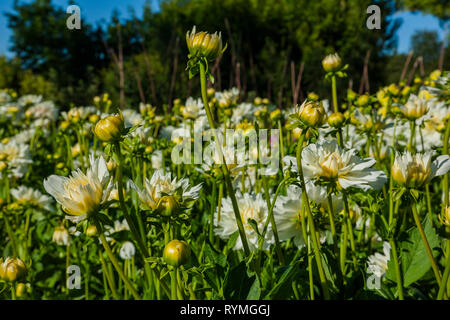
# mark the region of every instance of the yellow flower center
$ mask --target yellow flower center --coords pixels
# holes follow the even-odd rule
[[[332,153],[328,155],[324,157],[324,158],[319,164],[322,170],[320,174],[320,176],[327,178],[334,179],[338,177],[340,168],[343,168],[343,164],[340,155],[333,153]]]

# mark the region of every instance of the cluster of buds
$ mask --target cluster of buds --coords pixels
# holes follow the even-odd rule
[[[117,141],[121,138],[125,131],[124,120],[122,113],[118,113],[120,114],[111,115],[104,118],[98,121],[94,129],[95,135],[101,140],[105,142],[109,142],[109,143]]]
[[[7,258],[6,260],[0,259],[0,278],[6,281],[12,282],[17,281],[25,277],[27,272],[27,269],[23,261],[18,258]]]
[[[173,240],[166,244],[163,253],[163,257],[166,263],[172,266],[177,267],[185,264],[188,262],[191,252],[189,245],[184,241],[177,240]]]

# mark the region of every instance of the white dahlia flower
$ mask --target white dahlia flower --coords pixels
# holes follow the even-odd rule
[[[75,221],[78,222],[87,217],[88,214],[95,214],[100,208],[103,203],[106,202],[113,185],[110,178],[106,163],[103,157],[95,158],[93,154],[90,154],[90,166],[84,174],[80,169],[73,171],[70,177],[65,177],[53,175],[44,180],[44,187],[47,192],[53,196],[58,203],[60,203],[64,211],[70,215],[76,217]],[[72,220],[70,217],[66,217]]]

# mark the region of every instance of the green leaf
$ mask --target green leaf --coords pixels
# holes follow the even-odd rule
[[[227,246],[229,249],[233,249],[235,247],[237,239],[238,239],[239,235],[239,231],[235,231],[230,237],[228,241]]]
[[[423,242],[418,229],[414,228],[408,231],[409,236],[405,241],[401,241],[399,245],[401,252],[400,257],[404,288],[407,287],[422,278],[431,268],[431,263],[428,256]],[[434,258],[438,255],[438,251],[434,248],[439,248],[439,239],[435,231],[429,222],[428,215],[424,220],[423,225],[425,234],[433,253]],[[395,281],[395,266],[391,258],[388,264],[388,270],[386,277],[391,280]]]
[[[249,295],[251,289],[255,280],[256,276],[249,277],[247,273],[247,269],[245,261],[242,261],[236,266],[230,269],[227,273],[225,277],[223,290],[224,298],[234,300],[241,300],[246,299]]]
[[[206,244],[205,249],[205,254],[208,259],[212,262],[219,266],[224,267],[226,266],[226,257],[222,252],[218,252],[213,249],[210,245],[211,244]]]
[[[259,300],[261,292],[260,283],[258,277],[255,277],[255,279],[253,283],[247,296],[246,300]]]

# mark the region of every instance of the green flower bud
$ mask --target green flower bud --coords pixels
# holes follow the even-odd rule
[[[22,283],[18,283],[16,289],[16,295],[18,298],[22,298],[26,295],[27,291],[27,287],[26,284]]]
[[[326,119],[326,115],[325,111],[321,102],[317,102],[311,101],[306,100],[296,111],[297,116],[302,122],[308,126],[313,127],[318,127],[322,125]]]
[[[120,112],[120,114],[112,115],[106,117],[97,122],[96,127],[95,125],[94,131],[95,135],[101,140],[107,142],[113,142],[119,140],[125,130],[124,125],[124,121],[123,116]]]
[[[170,216],[177,213],[179,206],[178,202],[174,196],[163,196],[159,201],[157,207],[157,211],[161,214],[165,216]]]
[[[332,127],[338,128],[342,126],[344,123],[345,119],[344,115],[340,112],[334,112],[336,113],[332,113],[328,118],[328,124]]]
[[[166,263],[173,266],[177,267],[186,264],[190,256],[191,251],[189,245],[185,241],[171,240],[165,247],[163,253],[163,257]]]
[[[3,263],[3,259],[0,259],[0,278],[1,278],[6,281],[15,282],[13,281],[19,280],[25,276],[27,272],[26,267],[23,261],[17,258],[7,258]]]

